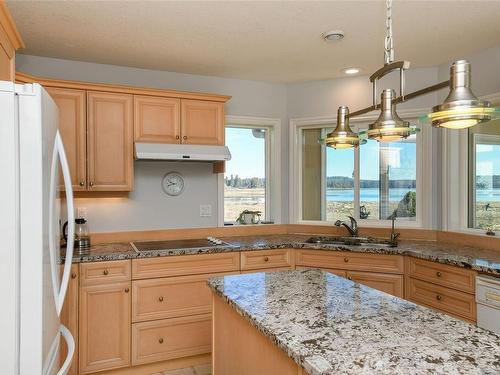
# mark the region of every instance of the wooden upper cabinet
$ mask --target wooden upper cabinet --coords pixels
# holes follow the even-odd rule
[[[131,191],[133,187],[133,95],[113,93],[88,91],[87,96],[87,113],[88,135],[87,140],[88,152],[88,186],[90,191]]]
[[[224,145],[224,103],[196,100],[181,100],[181,129],[182,143],[190,144],[211,145]]]
[[[86,92],[83,90],[79,90],[55,88],[46,88],[48,92],[58,107],[59,111],[59,128],[64,145],[72,180],[73,190],[77,191],[86,189],[87,185],[86,156]],[[61,176],[61,186],[62,184],[62,174]]]
[[[146,96],[140,96],[134,95],[134,125],[135,141],[140,142],[175,143],[180,143],[180,99]]]
[[[13,81],[15,80],[15,54],[17,49],[26,47],[17,29],[13,19],[4,1],[0,1],[0,80]]]

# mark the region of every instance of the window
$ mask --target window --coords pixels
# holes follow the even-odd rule
[[[470,228],[500,230],[500,120],[473,127],[468,130],[469,156],[469,216],[469,220],[468,225]]]
[[[402,141],[387,143],[382,143],[372,140],[356,149],[334,149],[325,146],[318,141],[333,129],[329,128],[308,128],[299,128],[300,148],[300,175],[301,220],[311,221],[328,221],[345,220],[349,215],[362,220],[388,220],[395,213],[399,220],[416,221],[417,215],[417,136],[413,135]]]
[[[268,198],[266,192],[266,142],[267,134],[266,129],[235,127],[226,127],[225,134],[226,144],[230,150],[232,156],[231,160],[226,163],[226,172],[224,178],[224,222],[234,222],[243,210],[259,211],[264,219],[266,216],[266,198]]]

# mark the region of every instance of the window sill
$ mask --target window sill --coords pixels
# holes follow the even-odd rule
[[[369,228],[391,228],[391,220],[357,220],[359,226]],[[396,220],[395,225],[396,229],[400,228],[421,229],[425,229],[419,221]],[[307,225],[330,226],[335,227],[334,222],[326,221],[317,221],[299,220],[295,223],[302,225]]]

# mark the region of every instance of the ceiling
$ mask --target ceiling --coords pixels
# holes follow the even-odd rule
[[[362,74],[369,74],[382,65],[385,27],[385,2],[376,1],[102,1],[6,1],[26,45],[25,54],[187,73],[277,82],[293,82],[325,79],[343,76],[343,68],[354,66],[362,68]],[[396,59],[410,60],[413,67],[435,66],[480,50],[500,44],[500,1],[396,1],[393,5],[395,51]],[[327,43],[322,40],[321,33],[333,29],[342,29],[346,37],[339,42]]]

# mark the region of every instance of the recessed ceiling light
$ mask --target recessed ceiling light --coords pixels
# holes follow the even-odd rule
[[[348,68],[344,69],[344,73],[349,75],[353,75],[359,73],[360,71],[360,69],[359,68],[351,67],[352,68]]]
[[[344,32],[340,30],[331,30],[333,31],[328,31],[323,33],[322,36],[323,39],[328,42],[331,42],[340,40],[344,38]]]

